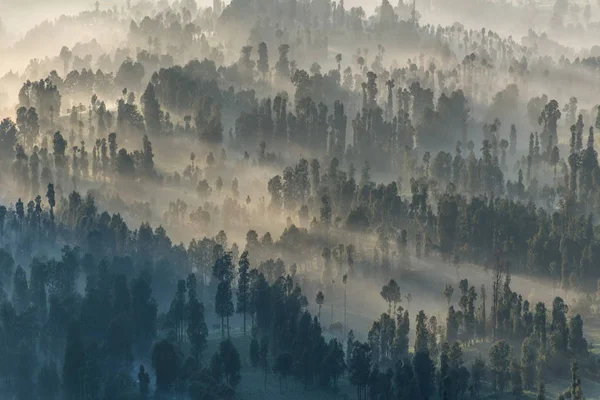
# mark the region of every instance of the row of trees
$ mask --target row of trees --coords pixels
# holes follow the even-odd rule
[[[485,285],[480,289],[481,304],[476,306],[478,291],[465,279],[460,282],[459,311],[455,311],[452,301],[454,289],[448,284],[443,293],[449,305],[445,326],[440,325],[434,315],[429,318],[421,310],[416,317],[414,352],[409,355],[408,336],[410,325],[408,311],[396,305],[401,299],[398,285],[392,280],[382,288],[381,296],[390,303],[390,310],[373,323],[365,343],[357,342],[351,332],[347,344],[350,382],[357,388],[358,397],[391,396],[402,399],[423,398],[459,399],[469,395],[474,398],[480,398],[489,390],[497,394],[510,390],[519,398],[525,390],[538,392],[538,398],[546,398],[545,382],[556,377],[567,377],[569,373],[567,360],[571,360],[572,387],[565,392],[573,398],[582,398],[581,382],[578,368],[580,364],[589,366],[588,347],[583,335],[583,323],[579,314],[567,318],[568,307],[560,297],[554,298],[551,313],[542,302],[536,303],[535,310],[530,309],[529,302],[510,290],[510,275],[501,264],[497,266],[492,287],[491,314],[485,313],[491,309],[486,304]],[[463,350],[478,343],[490,340],[494,343],[489,349],[488,363],[478,356],[469,370],[464,364]]]

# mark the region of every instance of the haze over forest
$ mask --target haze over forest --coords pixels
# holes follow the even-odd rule
[[[359,400],[600,399],[600,167],[595,136],[600,126],[600,1],[406,0],[393,1],[323,0],[130,0],[82,1],[0,0],[0,398],[10,400],[104,400],[355,399]]]

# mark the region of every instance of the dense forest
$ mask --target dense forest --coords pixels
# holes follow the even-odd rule
[[[600,397],[600,240],[600,167],[594,134],[600,127],[600,48],[590,39],[600,34],[600,5],[566,0],[536,2],[475,0],[355,4],[325,0],[215,0],[209,5],[190,0],[80,2],[26,0],[29,15],[13,0],[7,0],[0,18],[0,398],[12,400],[103,400],[350,399],[365,400],[590,399]]]

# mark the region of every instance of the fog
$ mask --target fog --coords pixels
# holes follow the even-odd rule
[[[600,3],[569,1],[416,0],[396,3],[316,0],[235,0],[231,2],[184,0],[78,1],[0,0],[0,360],[0,397],[17,400],[307,398],[480,399],[510,391],[517,396],[560,395],[594,398],[599,364],[594,349],[600,309],[599,260],[600,167],[594,134],[599,129]]]

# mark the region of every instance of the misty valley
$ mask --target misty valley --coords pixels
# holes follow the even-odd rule
[[[135,0],[76,1],[0,0],[0,400],[170,400],[347,399],[367,400],[600,399],[600,170],[595,134],[600,125],[600,0],[408,0],[367,2],[334,0]]]

